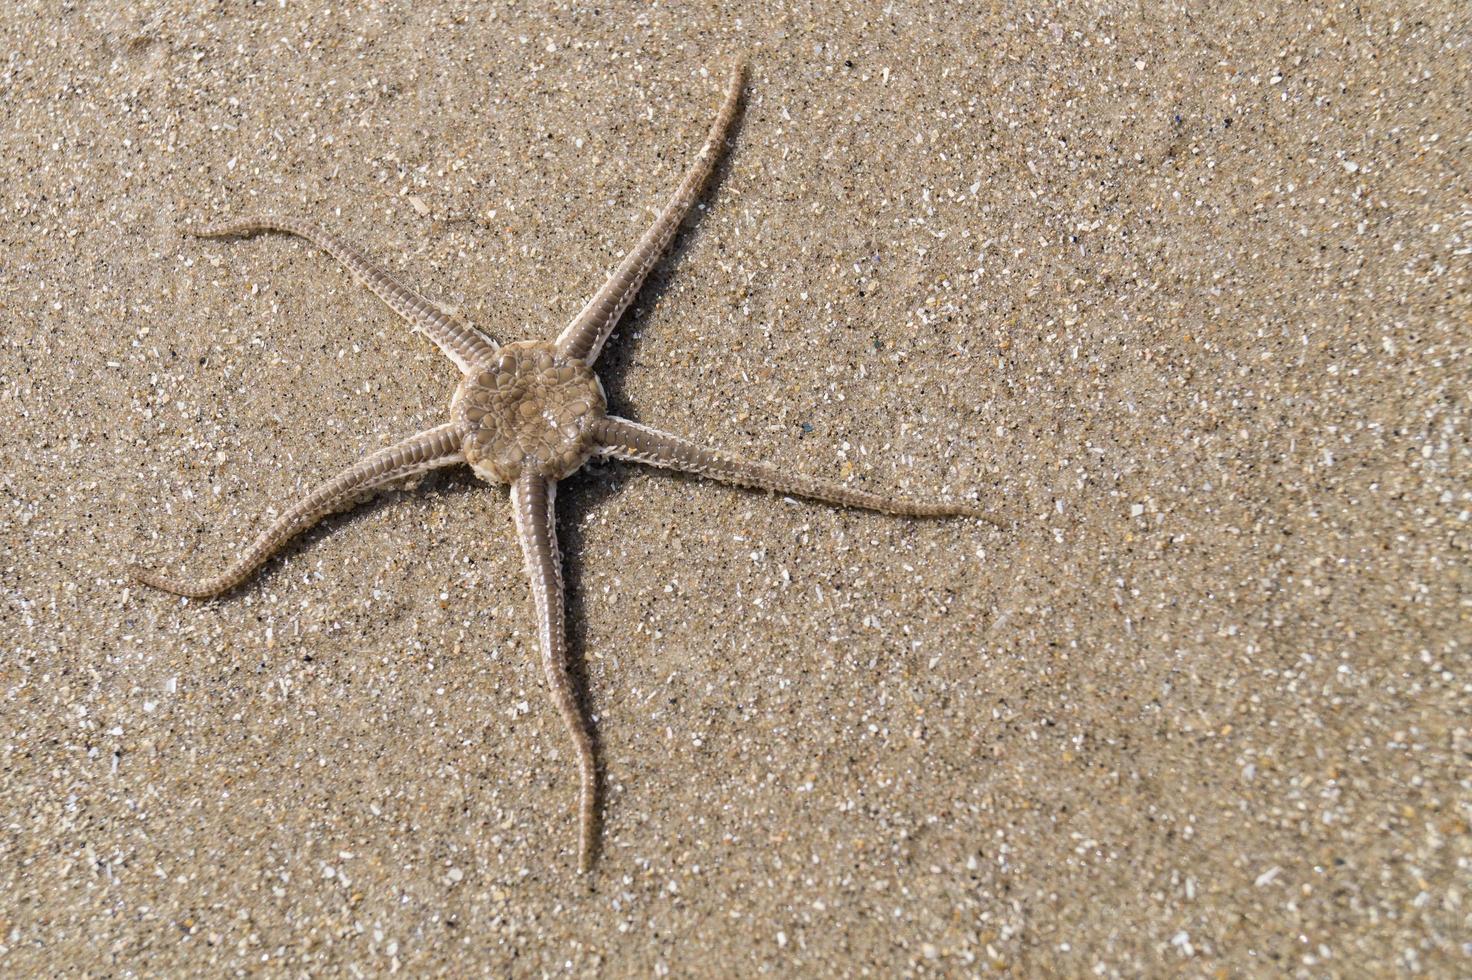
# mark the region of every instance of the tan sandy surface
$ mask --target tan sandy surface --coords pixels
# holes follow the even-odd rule
[[[47,3],[0,13],[0,412],[0,622],[0,973],[11,975],[750,974],[1447,975],[1472,971],[1469,694],[1472,328],[1469,313],[1472,30],[1455,2],[1387,12],[1373,4],[1098,10],[864,3],[718,13],[663,5],[220,3]],[[615,409],[738,452],[867,487],[982,495],[1012,522],[910,521],[781,500],[620,464],[591,465],[564,485],[559,504],[575,646],[606,773],[604,849],[590,882],[575,876],[575,768],[536,667],[530,604],[504,492],[456,470],[326,523],[226,600],[189,603],[128,582],[130,556],[206,570],[292,495],[369,451],[443,419],[455,369],[323,255],[285,236],[205,242],[180,235],[187,222],[270,209],[321,221],[359,241],[404,279],[504,340],[549,337],[579,307],[682,173],[714,110],[724,69],[738,53],[751,63],[748,108],[705,208],[643,292],[601,366]]]

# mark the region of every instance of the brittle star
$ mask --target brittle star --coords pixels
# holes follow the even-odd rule
[[[184,596],[205,599],[233,589],[298,535],[331,513],[354,506],[372,491],[413,478],[429,470],[464,463],[489,483],[509,484],[513,514],[536,609],[541,662],[549,692],[575,748],[581,774],[579,870],[589,872],[597,842],[598,811],[597,776],[591,733],[569,674],[562,563],[555,527],[556,485],[595,455],[682,471],[723,482],[869,510],[916,517],[965,515],[994,520],[970,503],[899,500],[741,459],[637,422],[607,414],[605,391],[592,368],[608,337],[665,250],[712,173],[740,104],[745,72],[739,63],[731,73],[722,103],[700,151],[656,219],[597,292],[553,342],[523,341],[502,346],[399,283],[351,244],[312,225],[280,217],[256,216],[191,231],[198,237],[231,237],[272,230],[301,237],[336,258],[362,283],[438,347],[463,373],[449,405],[450,420],[371,454],[297,500],[218,574],[201,578],[177,577],[135,566],[131,572],[141,583]]]

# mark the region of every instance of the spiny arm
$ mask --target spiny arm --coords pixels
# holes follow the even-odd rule
[[[598,422],[592,433],[602,455],[690,473],[731,484],[768,490],[840,505],[905,516],[969,516],[979,518],[1000,527],[1001,522],[974,505],[961,502],[928,502],[894,499],[760,463],[743,460],[696,444],[683,438],[614,416],[608,416]]]
[[[273,231],[294,235],[310,242],[339,261],[362,283],[420,332],[430,339],[464,373],[469,373],[494,354],[496,346],[473,327],[449,316],[416,292],[402,285],[351,243],[306,222],[261,214],[230,222],[187,230],[192,236],[213,238],[243,236],[262,231]]]
[[[610,277],[558,337],[556,347],[567,356],[582,359],[590,365],[595,362],[607,338],[655,265],[662,256],[713,170],[721,154],[725,136],[736,116],[744,81],[744,66],[739,63],[731,70],[724,99],[703,146],[681,182],[652,224]]]
[[[429,470],[463,462],[460,447],[463,434],[458,423],[448,423],[420,433],[394,445],[378,451],[326,481],[301,498],[238,554],[237,558],[221,572],[207,577],[177,577],[134,565],[130,572],[141,583],[175,594],[197,598],[215,596],[238,585],[295,537],[329,514],[350,507],[371,491]]]
[[[556,481],[527,472],[512,484],[511,496],[517,532],[521,544],[537,614],[539,642],[543,669],[550,694],[576,750],[581,777],[579,867],[584,874],[590,870],[597,839],[597,776],[591,737],[569,675],[561,556],[556,533],[555,509]]]

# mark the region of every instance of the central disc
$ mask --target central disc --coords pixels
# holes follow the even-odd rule
[[[588,429],[606,414],[606,400],[600,381],[582,361],[565,358],[546,343],[525,342],[503,346],[489,363],[460,383],[451,413],[467,430],[462,450],[468,463],[484,478],[508,484],[527,471],[558,480],[578,468],[592,451]]]

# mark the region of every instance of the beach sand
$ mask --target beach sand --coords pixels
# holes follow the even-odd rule
[[[13,4],[0,17],[0,394],[3,411],[0,705],[0,974],[37,975],[1068,975],[1462,975],[1472,969],[1469,716],[1472,304],[1469,300],[1470,26],[1454,2],[1391,13],[1357,6],[1226,4],[1204,13],[886,4],[745,7],[275,3],[213,4]],[[562,485],[559,508],[575,654],[605,773],[602,852],[590,878],[576,875],[576,767],[536,665],[536,628],[505,492],[456,469],[327,521],[225,599],[190,603],[129,582],[130,560],[208,570],[294,495],[372,450],[443,420],[456,370],[325,255],[285,235],[209,242],[180,234],[191,223],[270,210],[326,224],[501,341],[553,337],[637,236],[695,154],[734,58],[750,64],[746,109],[713,186],[609,345],[600,367],[614,410],[731,451],[878,491],[980,497],[1007,521],[913,521],[787,500],[619,463],[593,463]]]

